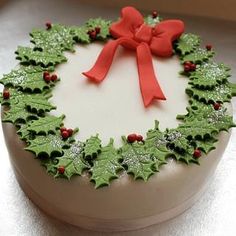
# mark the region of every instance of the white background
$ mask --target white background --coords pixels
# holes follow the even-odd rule
[[[183,214],[176,218],[167,222],[138,231],[126,233],[117,233],[111,234],[91,232],[80,229],[60,222],[47,216],[43,213],[31,203],[21,190],[17,183],[8,160],[8,154],[5,146],[1,128],[0,126],[0,206],[0,236],[7,236],[22,235],[26,236],[71,235],[89,235],[93,236],[98,235],[159,236],[170,236],[174,235],[187,236],[212,236],[232,236],[236,235],[236,129],[233,130],[230,142],[213,178],[212,182],[206,192],[202,197],[193,207]],[[18,62],[14,59],[14,51],[18,45],[27,45],[29,40],[28,34],[32,28],[42,26],[46,21],[59,22],[65,24],[81,24],[90,17],[96,17],[100,16],[108,18],[115,18],[119,15],[119,10],[110,8],[87,6],[78,1],[46,0],[37,1],[23,0],[15,1],[0,1],[0,74],[8,73]],[[205,43],[212,43],[217,52],[217,61],[223,61],[231,66],[232,70],[232,81],[236,82],[236,68],[235,64],[236,42],[236,27],[234,22],[229,22],[204,18],[195,18],[180,16],[185,22],[187,30],[201,35]],[[235,114],[236,108],[236,98],[233,102]]]

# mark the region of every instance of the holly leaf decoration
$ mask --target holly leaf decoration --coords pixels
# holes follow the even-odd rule
[[[214,89],[206,89],[204,90],[193,87],[189,88],[186,89],[186,93],[191,97],[192,97],[197,100],[200,101],[207,103],[211,103],[220,102],[220,103],[225,102],[229,102],[232,97],[232,90],[229,83],[224,83],[226,84],[220,84],[214,87]]]
[[[51,134],[47,135],[36,135],[34,140],[29,140],[29,145],[24,149],[32,152],[38,157],[45,157],[62,156],[63,154],[64,148],[69,148],[70,146],[69,141],[64,141],[60,135],[60,134]]]
[[[147,181],[151,175],[155,173],[156,169],[155,167],[156,163],[153,159],[151,154],[147,151],[145,149],[144,145],[139,143],[135,142],[132,144],[130,144],[126,142],[126,138],[124,136],[123,141],[126,143],[122,146],[121,151],[121,155],[123,159],[122,165],[127,169],[127,173],[133,175],[135,180],[136,179],[142,179],[145,181]]]
[[[3,122],[18,123],[25,123],[30,120],[38,119],[37,115],[33,113],[32,113],[25,108],[25,104],[21,103],[20,103],[16,106],[12,106],[10,109],[10,110],[4,112],[3,118],[2,120]]]
[[[230,76],[229,71],[229,67],[228,67],[223,64],[218,64],[214,62],[209,62],[203,64],[199,67],[195,70],[197,71],[192,72],[189,78],[191,79],[190,84],[197,88],[201,88],[202,89],[206,88],[210,89],[214,87],[219,84],[221,84],[227,82],[227,78]]]
[[[172,150],[172,155],[176,160],[177,161],[182,162],[186,164],[192,163],[199,164],[199,160],[195,158],[194,159],[193,152],[194,151],[193,147],[190,146],[188,150],[179,153],[178,151],[174,150]]]
[[[170,153],[166,146],[167,142],[167,141],[165,138],[164,133],[159,130],[159,122],[157,121],[155,121],[155,128],[148,131],[147,133],[147,137],[145,140],[145,148],[152,156],[155,162],[156,170],[158,171],[160,166],[167,163],[166,160]]]
[[[178,40],[176,44],[177,46],[177,51],[180,51],[181,53],[181,55],[185,55],[194,51],[200,44],[200,37],[196,35],[189,33],[187,34],[182,34],[180,38]]]
[[[97,35],[97,38],[102,40],[106,40],[110,34],[109,32],[109,28],[111,23],[111,21],[105,20],[101,18],[98,18],[94,19],[89,19],[86,23],[86,27],[87,25],[88,30],[93,30],[97,27],[101,28],[100,29],[100,31]]]
[[[19,134],[20,139],[27,141],[27,140],[35,138],[34,137],[34,136],[28,129],[28,125],[31,124],[32,121],[28,122],[24,124],[20,124],[19,129],[17,131],[18,136]]]
[[[208,59],[214,55],[214,52],[212,51],[208,51],[204,49],[200,48],[195,49],[192,53],[184,55],[182,59],[183,62],[190,61],[196,64],[196,63],[200,63],[210,60]]]
[[[83,153],[84,153],[85,159],[90,160],[96,158],[97,156],[101,151],[101,141],[98,136],[97,134],[96,136],[92,136],[88,139],[86,140]]]
[[[29,66],[27,67],[22,67],[17,70],[12,70],[9,74],[5,74],[1,80],[0,81],[4,86],[12,86],[18,88],[18,87],[24,90],[28,90],[31,92],[35,92],[39,91],[41,92],[45,89],[49,89],[52,85],[53,84],[46,83],[43,78],[43,73],[45,69],[39,66]],[[51,70],[50,67],[49,70]]]
[[[34,121],[30,123],[28,127],[28,131],[30,131],[37,134],[47,134],[51,133],[55,134],[58,129],[62,126],[63,122],[63,119],[66,117],[63,115],[59,117],[53,116],[40,117],[39,119]]]
[[[22,64],[27,64],[39,65],[45,67],[54,66],[60,63],[67,61],[66,57],[61,54],[44,51],[35,51],[34,49],[27,47],[23,47],[19,46],[16,52],[17,56],[17,57],[15,58],[20,60]]]
[[[35,48],[37,49],[41,49],[43,51],[49,52],[53,54],[58,53],[56,54],[60,54],[64,51],[67,50],[74,51],[73,46],[75,42],[74,42],[70,27],[68,27],[58,24],[53,24],[51,28],[49,30],[41,29],[34,29],[30,34],[32,38],[31,42],[35,44]]]
[[[144,18],[144,22],[148,25],[153,27],[157,24],[161,22],[162,19],[158,16],[156,17],[151,16],[153,15],[149,15],[145,17]]]
[[[73,26],[72,28],[71,26],[71,34],[73,35],[73,39],[77,42],[85,43],[89,43],[90,42],[90,38],[88,34],[88,30],[87,27],[82,26],[82,27]]]
[[[210,138],[205,140],[197,140],[193,141],[195,142],[195,147],[201,150],[205,153],[206,153],[206,154],[210,152],[210,151],[215,149],[215,147],[214,143],[217,142],[217,139],[213,137]]]
[[[109,144],[106,146],[102,148],[101,152],[98,156],[94,162],[94,164],[90,171],[91,171],[92,175],[91,177],[91,181],[95,182],[95,188],[99,188],[100,187],[109,185],[110,181],[113,179],[118,178],[118,177],[117,173],[123,169],[122,164],[121,166],[120,162],[122,158],[118,153],[118,151],[114,148],[113,144],[113,140],[111,139]]]
[[[81,142],[77,142],[77,143],[72,144],[70,148],[64,150],[63,156],[56,158],[57,160],[57,165],[53,164],[55,171],[56,169],[55,177],[60,177],[64,176],[68,178],[69,179],[74,175],[82,175],[82,172],[85,170],[90,168],[90,166],[84,159],[82,154],[84,146],[85,145]],[[62,174],[61,174],[56,170],[60,167],[64,167],[65,168],[65,172]]]

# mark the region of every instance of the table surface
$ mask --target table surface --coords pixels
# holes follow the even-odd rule
[[[205,236],[209,235],[220,236],[225,235],[227,236],[236,235],[236,147],[236,130],[233,128],[231,139],[222,159],[218,167],[211,183],[207,191],[193,207],[181,215],[167,222],[140,230],[126,233],[101,233],[82,230],[75,227],[58,221],[47,216],[38,209],[24,194],[21,190],[15,178],[8,159],[8,155],[3,138],[1,127],[0,128],[0,155],[1,159],[0,184],[0,236],[24,235],[26,236],[51,235],[84,235],[93,236],[97,235],[160,236],[184,235]],[[60,0],[42,1],[30,0],[0,1],[0,74],[8,73],[17,63],[14,57],[14,51],[18,45],[27,45],[29,40],[28,34],[32,28],[41,26],[48,20],[65,24],[80,24],[90,17],[96,17],[100,16],[108,18],[116,18],[119,12],[118,9],[90,6],[75,0],[66,1]],[[201,35],[205,44],[212,43],[217,52],[216,57],[217,61],[223,61],[232,67],[232,76],[231,81],[236,82],[236,67],[235,63],[236,41],[236,26],[234,22],[229,22],[217,20],[210,20],[206,18],[195,18],[184,16],[179,17],[185,21],[187,30]],[[236,112],[236,99],[233,99],[234,117]]]

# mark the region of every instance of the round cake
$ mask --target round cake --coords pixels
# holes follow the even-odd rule
[[[138,229],[167,220],[181,213],[193,204],[206,188],[221,158],[230,136],[230,128],[234,126],[231,109],[230,100],[236,93],[236,86],[227,80],[230,76],[229,67],[213,60],[214,52],[211,44],[201,47],[200,37],[194,34],[184,32],[184,23],[180,20],[163,20],[154,10],[151,15],[143,17],[139,11],[132,7],[124,7],[118,20],[113,22],[101,18],[91,19],[81,26],[65,26],[48,22],[45,29],[33,29],[30,35],[33,46],[25,47],[19,46],[16,52],[20,64],[0,80],[5,87],[1,95],[3,130],[11,162],[19,184],[32,201],[48,214],[66,222],[88,229],[104,231],[121,231]]]

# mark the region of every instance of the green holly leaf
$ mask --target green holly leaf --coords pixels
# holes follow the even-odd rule
[[[147,137],[145,140],[145,148],[152,156],[152,157],[156,163],[155,167],[158,172],[160,166],[167,163],[166,160],[170,153],[166,146],[167,142],[167,141],[165,138],[164,133],[159,130],[159,122],[157,121],[155,121],[155,128],[148,131],[147,133]]]
[[[5,122],[15,123],[22,122],[24,123],[30,120],[38,119],[37,115],[34,115],[36,114],[30,112],[25,108],[25,104],[21,103],[20,103],[16,106],[12,106],[10,109],[10,110],[4,112],[3,119],[2,121]]]
[[[176,44],[177,46],[177,50],[181,52],[181,55],[185,55],[185,54],[193,52],[200,44],[200,37],[196,35],[189,33],[187,34],[182,34],[180,38],[178,40]]]
[[[43,73],[45,69],[41,67],[37,66],[30,66],[26,67],[22,67],[16,70],[13,70],[9,73],[4,75],[0,82],[1,83],[5,86],[12,86],[18,88],[18,87],[24,90],[28,90],[32,92],[36,92],[38,91],[42,92],[45,89],[49,89],[52,85],[53,84],[46,83],[43,78]]]
[[[68,149],[65,149],[63,155],[63,156],[56,158],[57,160],[57,165],[53,164],[54,168],[55,171],[56,169],[55,177],[62,177],[64,176],[68,178],[69,180],[72,176],[77,175],[82,175],[82,172],[85,170],[90,168],[90,166],[84,159],[82,154],[83,152],[84,144],[81,142],[77,142],[77,143],[70,145],[72,146]],[[62,174],[60,174],[57,170],[57,169],[62,166],[65,168],[65,172]]]
[[[29,140],[29,145],[24,149],[32,152],[38,157],[43,157],[48,156],[46,157],[58,156],[62,156],[63,154],[64,148],[70,148],[69,141],[64,141],[60,135],[60,134],[51,134],[47,135],[36,135],[34,140]]]
[[[196,158],[194,158],[193,154],[194,150],[193,147],[190,147],[187,151],[183,152],[180,153],[174,150],[173,150],[172,154],[175,159],[180,162],[182,162],[186,164],[192,163],[199,164],[199,160]]]
[[[95,182],[95,188],[99,188],[100,187],[109,185],[110,181],[113,179],[118,178],[118,177],[117,173],[123,169],[122,164],[121,166],[120,161],[122,158],[118,153],[118,151],[114,148],[113,144],[113,140],[111,140],[109,144],[105,147],[102,148],[101,152],[98,156],[94,162],[94,164],[90,171],[91,171],[92,175],[91,177],[91,181]]]
[[[19,135],[21,140],[25,140],[26,141],[34,138],[34,135],[28,130],[28,126],[33,122],[31,121],[24,124],[20,124],[19,126],[19,130],[18,128],[17,133]]]
[[[229,83],[225,83],[227,84],[220,84],[214,87],[214,89],[199,89],[194,87],[188,88],[186,89],[186,93],[191,97],[192,97],[197,100],[200,101],[207,103],[211,103],[220,102],[220,103],[225,102],[229,102],[232,96],[232,90]]]
[[[228,67],[221,63],[222,64],[218,64],[214,62],[210,62],[202,64],[200,67],[199,67],[195,70],[197,71],[192,72],[189,78],[191,79],[190,84],[197,88],[203,88],[201,89],[208,88],[212,88],[219,84],[221,84],[227,82],[227,78],[230,76],[229,71],[230,70],[229,67]]]
[[[55,134],[58,129],[62,126],[63,122],[63,119],[66,117],[63,115],[59,117],[53,116],[48,116],[39,118],[39,119],[34,121],[30,123],[28,127],[28,131],[30,131],[37,134],[47,134],[51,133]]]
[[[55,53],[60,54],[64,51],[67,50],[74,51],[73,46],[75,42],[74,42],[70,27],[68,27],[58,24],[53,24],[51,28],[49,30],[41,29],[34,29],[30,34],[32,38],[31,42],[35,43],[35,48],[38,49],[55,54]]]
[[[145,17],[144,18],[144,22],[148,25],[153,27],[157,24],[161,22],[162,19],[158,16],[156,17],[151,16],[153,15],[149,15]]]
[[[182,60],[183,62],[188,61],[190,61],[194,63],[200,63],[210,60],[208,59],[214,55],[214,52],[212,51],[208,51],[204,49],[200,48],[198,48],[189,54],[183,56]]]
[[[84,150],[84,155],[85,159],[90,160],[96,158],[97,156],[101,151],[101,141],[98,136],[97,134],[96,136],[92,136],[88,139],[86,140]]]
[[[73,39],[77,42],[85,43],[89,43],[90,42],[90,38],[87,32],[88,32],[88,31],[87,27],[81,26],[83,27],[74,26],[72,27],[71,28],[71,34],[73,35]]]
[[[101,28],[100,29],[100,31],[97,35],[97,38],[102,40],[106,40],[110,34],[109,32],[109,28],[111,23],[111,21],[105,20],[101,18],[98,18],[94,19],[89,19],[86,23],[86,27],[87,25],[88,30],[93,30],[97,27]]]
[[[145,181],[147,181],[151,175],[155,173],[156,169],[155,167],[156,163],[153,159],[151,154],[147,151],[145,150],[145,146],[142,144],[136,142],[132,144],[127,143],[125,137],[123,137],[123,141],[126,143],[122,146],[121,150],[121,155],[123,159],[122,165],[127,169],[127,173],[133,175],[135,180],[136,179],[142,179]]]
[[[22,64],[27,64],[39,65],[45,67],[54,66],[60,63],[67,61],[66,57],[61,54],[48,52],[46,51],[36,51],[31,48],[27,47],[23,47],[19,46],[16,52],[17,56],[17,57],[15,58],[20,60]]]
[[[215,147],[214,143],[217,142],[217,139],[213,137],[210,138],[205,140],[197,140],[193,141],[195,142],[195,147],[201,150],[205,153],[207,154],[211,151],[215,149]]]

